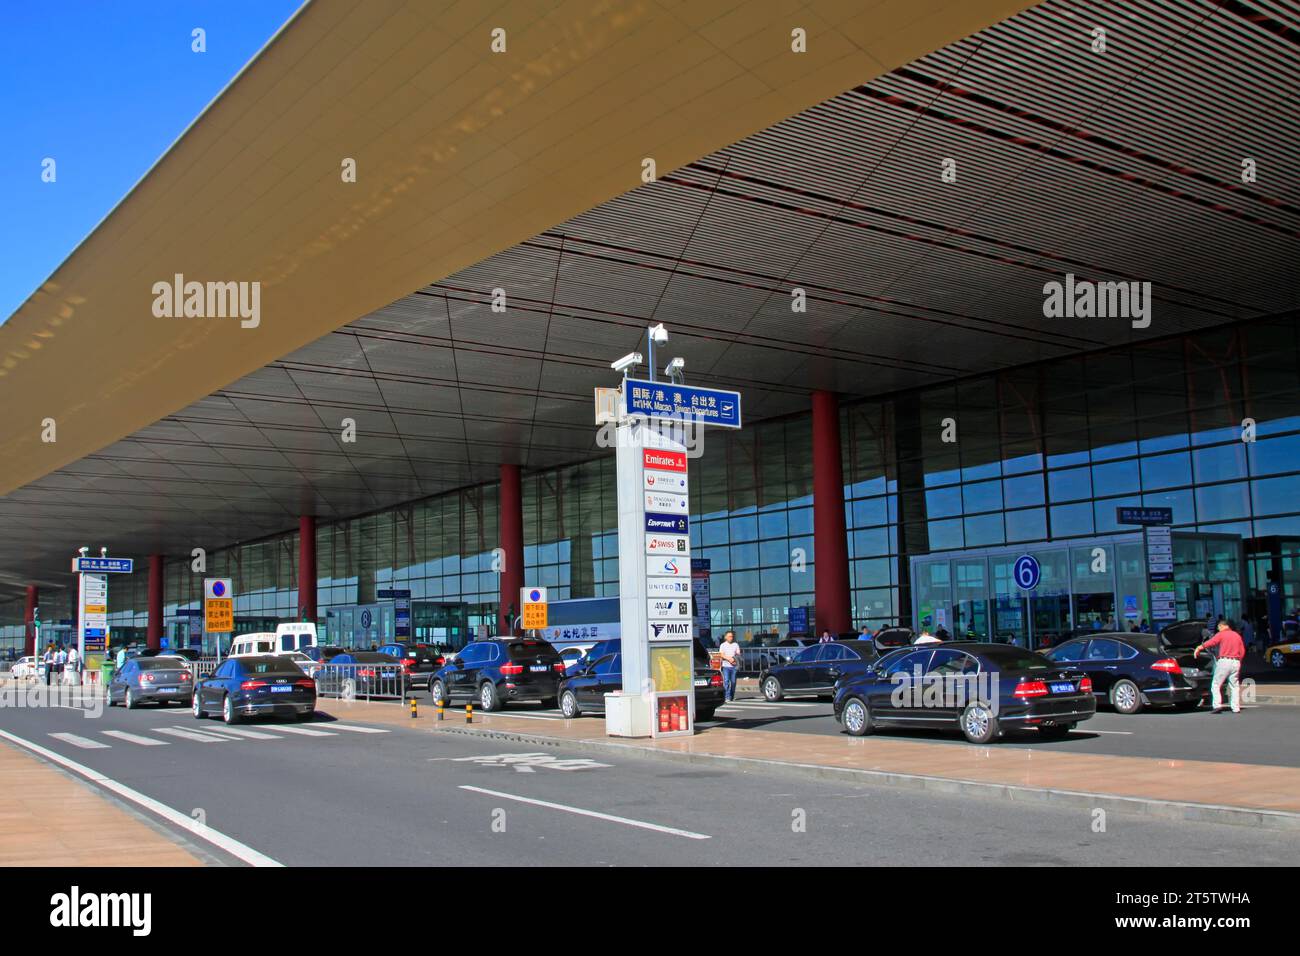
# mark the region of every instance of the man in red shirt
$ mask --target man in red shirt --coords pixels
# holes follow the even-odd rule
[[[1229,693],[1232,713],[1240,714],[1239,674],[1246,652],[1242,636],[1231,628],[1226,620],[1220,619],[1217,624],[1217,632],[1214,637],[1197,646],[1194,653],[1199,655],[1202,649],[1216,647],[1220,650],[1214,667],[1211,688],[1213,714],[1223,712],[1221,687],[1225,679],[1229,682]]]

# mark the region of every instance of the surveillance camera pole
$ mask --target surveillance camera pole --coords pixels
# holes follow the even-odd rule
[[[654,340],[653,327],[647,329],[648,357],[648,364],[649,378],[651,382],[656,382],[656,368],[654,354]]]

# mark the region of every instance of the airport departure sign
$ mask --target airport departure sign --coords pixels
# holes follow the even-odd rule
[[[737,429],[741,428],[740,392],[693,387],[677,384],[628,379],[625,386],[626,411],[628,415],[687,422],[693,422]]]

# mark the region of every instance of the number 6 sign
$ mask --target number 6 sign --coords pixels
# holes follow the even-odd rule
[[[1017,585],[1024,590],[1034,590],[1040,582],[1041,574],[1041,568],[1037,559],[1030,555],[1023,555],[1017,559],[1013,567],[1013,576]]]

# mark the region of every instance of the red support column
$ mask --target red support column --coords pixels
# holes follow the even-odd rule
[[[501,464],[500,470],[499,515],[499,546],[501,550],[500,595],[496,634],[512,633],[513,617],[521,613],[519,602],[520,589],[524,586],[524,555],[522,493],[520,467],[514,464]]]
[[[317,618],[317,575],[316,552],[316,517],[303,515],[300,519],[300,533],[298,589],[299,594],[298,603],[299,618],[303,621],[315,623]]]
[[[30,584],[26,589],[25,616],[24,615],[25,631],[24,656],[30,656],[36,653],[35,613],[39,599],[38,587]]]
[[[154,554],[149,559],[148,601],[147,618],[147,647],[153,649],[160,648],[164,627],[163,607],[164,583],[164,555]]]
[[[812,394],[814,538],[815,554],[815,625],[817,635],[825,628],[834,635],[852,630],[851,610],[838,399],[834,393],[820,390]]]

